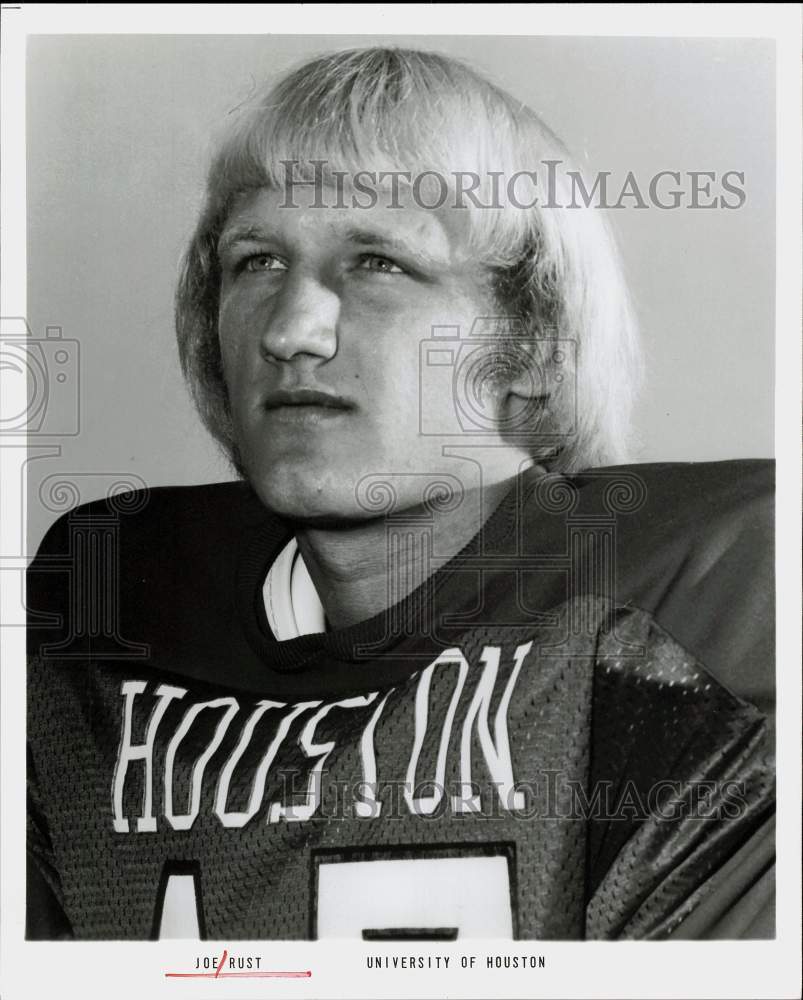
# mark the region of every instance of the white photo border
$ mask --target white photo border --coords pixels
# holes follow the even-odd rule
[[[3,558],[0,615],[2,636],[0,854],[0,993],[5,1000],[79,993],[86,997],[299,997],[576,997],[799,997],[800,935],[800,613],[800,302],[801,114],[799,58],[800,6],[775,4],[584,5],[457,4],[372,6],[348,5],[198,5],[27,4],[2,6],[2,316],[26,316],[25,103],[25,47],[30,34],[187,34],[244,33],[300,34],[349,33],[503,34],[774,38],[777,52],[777,317],[776,329],[777,581],[777,627],[780,692],[778,703],[779,787],[777,940],[770,942],[575,943],[561,942],[465,942],[449,947],[450,970],[378,971],[366,969],[365,956],[380,949],[363,942],[235,942],[235,952],[262,955],[268,969],[312,970],[309,979],[202,982],[168,980],[164,972],[194,967],[196,955],[219,955],[227,942],[53,943],[25,941],[24,788],[25,697],[24,632],[18,617],[19,561]],[[547,967],[533,971],[485,969],[487,955],[545,955]],[[19,453],[0,447],[3,482],[14,484]],[[13,552],[15,526],[3,517],[0,553]],[[416,955],[443,954],[443,946],[416,943]],[[5,514],[25,500],[4,490]],[[409,954],[411,947],[383,944],[382,954]],[[461,969],[460,958],[474,954],[478,965]]]

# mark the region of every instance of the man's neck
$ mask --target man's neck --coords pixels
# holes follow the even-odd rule
[[[404,598],[429,578],[438,568],[455,555],[475,536],[512,487],[513,479],[507,479],[484,487],[467,490],[452,502],[431,505],[409,508],[400,513],[367,520],[343,529],[300,528],[296,533],[300,550],[331,625],[336,628],[346,627],[375,616]]]

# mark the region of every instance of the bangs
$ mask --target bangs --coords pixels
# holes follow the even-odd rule
[[[506,267],[518,261],[532,238],[532,212],[512,211],[499,200],[499,185],[521,171],[537,177],[534,190],[547,189],[543,161],[567,161],[566,150],[534,114],[461,63],[429,52],[383,49],[340,52],[308,63],[286,77],[270,93],[242,107],[211,168],[209,188],[219,217],[225,216],[235,196],[258,187],[285,189],[289,182],[333,184],[337,174],[348,179],[371,174],[376,192],[390,192],[393,173],[400,189],[410,188],[402,173],[421,180],[422,203],[436,208],[437,189],[448,192],[443,205],[470,213],[469,248],[485,265]]]

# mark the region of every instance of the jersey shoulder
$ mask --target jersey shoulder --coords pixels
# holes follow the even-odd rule
[[[674,462],[633,464],[604,467],[581,472],[570,478],[586,503],[596,502],[605,504],[615,513],[634,515],[640,527],[668,520],[675,525],[695,525],[703,518],[719,522],[725,520],[740,521],[752,517],[760,519],[771,513],[774,488],[775,462],[768,459],[741,459],[715,462]]]
[[[770,460],[738,460],[707,463],[658,463],[609,467],[579,474],[573,480],[581,498],[577,510],[609,521],[615,570],[615,604],[644,609],[723,685],[769,714],[773,712],[775,681],[774,638],[774,462]]]
[[[169,663],[178,673],[198,674],[220,654],[238,655],[244,671],[255,657],[239,626],[236,585],[239,563],[251,537],[258,532],[261,540],[281,537],[286,529],[266,510],[247,483],[241,481],[211,485],[155,488],[127,493],[83,504],[62,515],[48,530],[27,573],[28,655],[77,659],[83,654],[126,658],[140,648],[147,648],[149,662]]]

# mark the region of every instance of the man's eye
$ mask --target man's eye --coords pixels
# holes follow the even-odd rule
[[[380,255],[372,254],[365,254],[360,258],[359,269],[386,274],[401,274],[405,273],[403,269],[391,259]]]
[[[264,253],[252,255],[244,259],[241,264],[241,269],[250,272],[259,272],[281,270],[286,270],[286,266],[279,258],[272,254]]]

